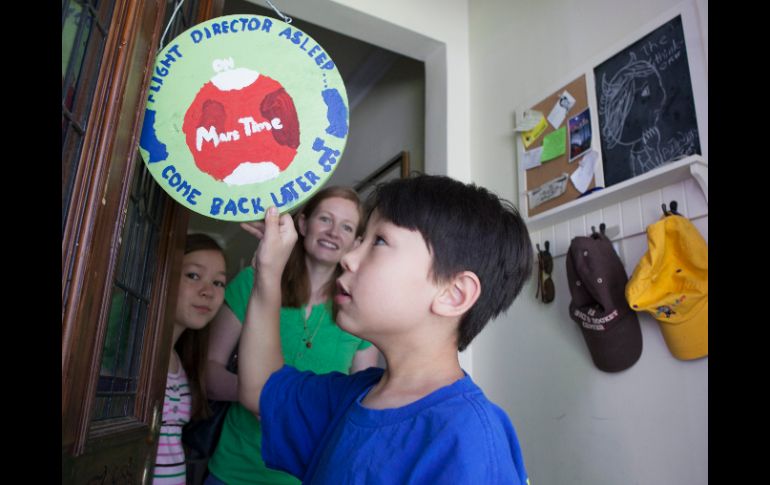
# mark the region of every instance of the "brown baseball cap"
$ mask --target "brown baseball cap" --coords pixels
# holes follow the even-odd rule
[[[637,315],[630,307],[625,298],[625,289],[628,279],[623,264],[613,248],[611,241],[601,232],[589,237],[577,237],[572,240],[567,254],[566,263],[568,284],[572,298],[569,308],[570,316],[580,327],[594,363],[601,370],[607,372],[619,372],[627,369],[636,363],[642,352],[642,335]]]

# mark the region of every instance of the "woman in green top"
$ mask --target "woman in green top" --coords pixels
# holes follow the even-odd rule
[[[300,237],[288,262],[282,278],[281,340],[285,363],[299,369],[322,373],[337,371],[348,373],[377,365],[378,351],[371,344],[345,332],[336,325],[333,318],[332,299],[337,277],[341,274],[339,263],[343,255],[352,248],[363,227],[361,205],[357,194],[350,188],[330,187],[317,192],[295,217],[295,224]],[[258,420],[237,402],[237,375],[226,371],[226,365],[238,342],[249,296],[253,285],[253,268],[247,266],[226,288],[224,305],[211,325],[207,374],[207,393],[211,399],[234,401],[226,416],[218,446],[208,465],[209,473],[205,485],[272,484],[300,484],[299,480],[288,474],[267,468],[261,456],[261,427]]]

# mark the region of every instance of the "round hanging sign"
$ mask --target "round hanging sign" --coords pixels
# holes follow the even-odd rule
[[[348,111],[345,87],[335,65],[323,48],[304,32],[277,19],[254,15],[231,15],[213,19],[192,27],[169,43],[158,55],[152,74],[140,143],[140,152],[152,176],[176,201],[205,216],[228,221],[249,221],[263,219],[266,208],[275,205],[283,213],[301,204],[320,188],[333,173],[344,150],[348,132]]]

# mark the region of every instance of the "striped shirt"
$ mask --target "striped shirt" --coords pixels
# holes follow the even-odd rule
[[[162,417],[162,424],[158,441],[158,446],[153,479],[153,485],[186,485],[186,471],[185,456],[181,438],[183,425],[189,422],[191,413],[191,397],[187,377],[181,365],[177,374],[168,373]]]

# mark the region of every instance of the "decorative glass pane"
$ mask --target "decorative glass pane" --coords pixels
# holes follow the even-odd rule
[[[82,143],[89,128],[88,118],[106,41],[108,28],[114,8],[114,1],[103,1],[64,0],[62,4],[62,235],[69,210],[78,162],[81,157]]]
[[[125,223],[122,230],[121,243],[113,285],[110,316],[105,339],[95,406],[93,416],[94,421],[133,415],[147,318],[151,305],[152,284],[157,270],[157,253],[160,240],[168,235],[159,233],[165,206],[170,200],[148,172],[138,154],[132,162],[137,164],[132,183]],[[198,2],[186,2],[177,15],[165,39],[166,43],[191,26],[190,22],[198,8]],[[166,11],[165,29],[174,10],[174,5],[168,4]]]
[[[138,167],[128,204],[128,210],[122,236],[122,243],[114,279],[109,319],[103,349],[99,382],[97,388],[97,402],[93,416],[94,421],[132,415],[136,395],[145,326],[151,302],[150,298],[157,260],[156,255],[160,237],[159,231],[164,205],[153,201],[161,196],[162,189],[155,183],[148,184],[152,179],[145,174],[146,169],[143,164]],[[154,212],[148,212],[148,208],[153,208]]]

